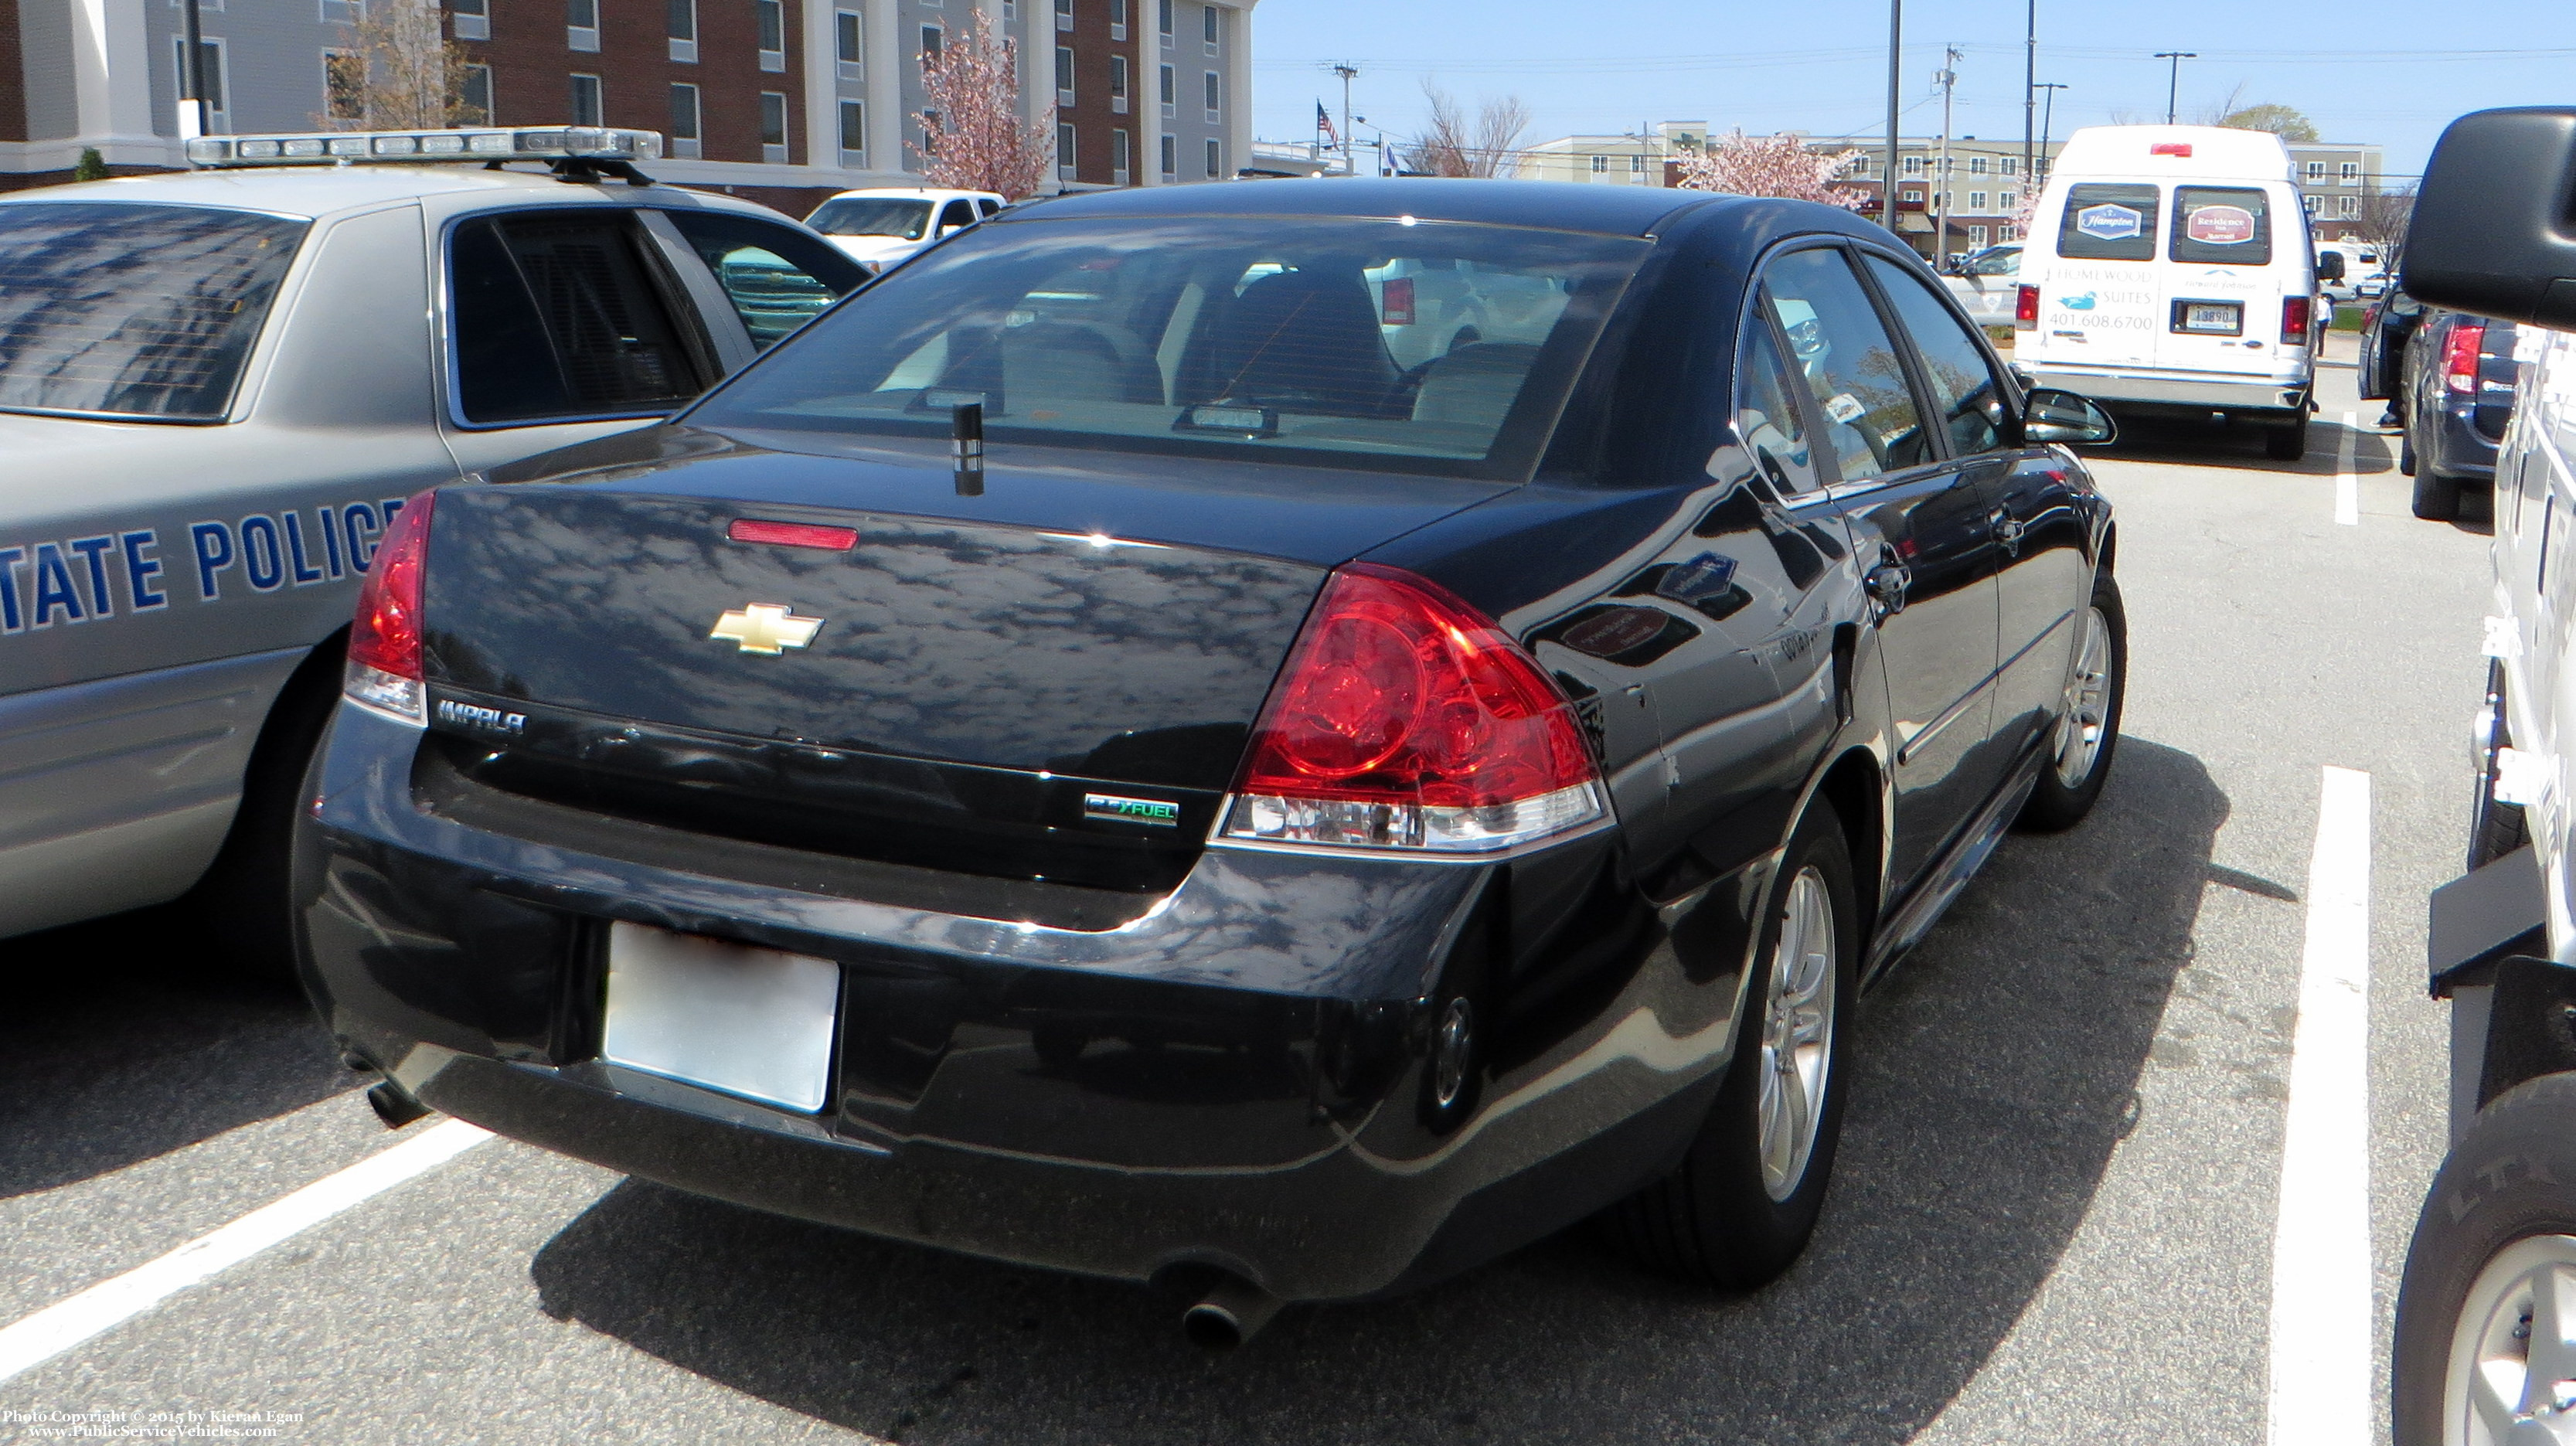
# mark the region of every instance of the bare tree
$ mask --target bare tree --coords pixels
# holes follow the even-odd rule
[[[1516,144],[1532,119],[1527,106],[1515,95],[1481,101],[1477,116],[1471,121],[1453,96],[1426,79],[1422,86],[1431,110],[1430,123],[1408,146],[1417,169],[1434,175],[1453,177],[1491,177],[1510,174],[1517,167],[1521,153]]]
[[[358,21],[342,26],[342,49],[326,58],[326,111],[314,117],[315,124],[330,128],[419,129],[487,124],[489,116],[463,99],[468,56],[444,34],[444,9],[430,0],[373,0],[362,8]]]
[[[2218,101],[2194,109],[2191,113],[2180,118],[2183,123],[2208,126],[2226,126],[2231,124],[2227,117],[2244,105],[2245,86],[2241,81]]]
[[[2277,103],[2264,103],[2225,111],[2215,123],[2227,127],[2271,132],[2290,142],[2316,142],[2320,134],[2311,120],[2295,108]]]
[[[1034,195],[1047,176],[1053,156],[1054,108],[1033,122],[1020,118],[1015,44],[994,29],[986,12],[976,11],[968,37],[947,42],[936,52],[923,51],[920,61],[927,107],[913,116],[928,143],[907,140],[907,148],[922,160],[924,183],[943,188],[993,191],[1015,201]]]
[[[1675,162],[1680,188],[1744,195],[1804,200],[1856,210],[1868,199],[1863,191],[1828,184],[1847,174],[1864,155],[1858,148],[1824,154],[1808,148],[1804,138],[1792,132],[1751,138],[1739,129],[1723,136],[1710,135],[1701,151],[1684,155]]]
[[[2400,190],[2375,192],[2362,198],[2356,225],[2362,240],[2376,248],[2385,271],[2393,278],[2398,271],[2416,197],[2415,187],[2410,186]]]

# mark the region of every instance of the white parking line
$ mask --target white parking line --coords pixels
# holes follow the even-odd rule
[[[2342,434],[2339,446],[2335,492],[2335,521],[2344,525],[2358,525],[2357,476],[2355,472],[2355,457],[2358,421],[2356,412],[2344,412],[2342,416]]]
[[[2306,926],[2274,1241],[2269,1337],[2268,1443],[2272,1446],[2356,1446],[2372,1434],[2373,1309],[2368,1210],[2367,984],[2369,969],[2370,775],[2329,765],[2325,770],[2308,888]]]
[[[4,1382],[147,1311],[165,1299],[410,1179],[429,1171],[489,1138],[489,1131],[451,1119],[225,1225],[127,1273],[104,1281],[0,1330],[0,1382]]]

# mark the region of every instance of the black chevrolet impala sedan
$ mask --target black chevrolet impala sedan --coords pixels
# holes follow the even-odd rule
[[[1368,1298],[1429,1282],[1598,1213],[1656,1269],[1737,1288],[1777,1275],[1807,1243],[1833,1165],[1858,993],[1918,941],[2009,826],[2071,826],[2102,790],[2119,724],[2125,647],[2110,509],[2065,443],[2107,440],[2110,424],[2080,397],[2022,388],[1918,261],[1877,227],[1823,206],[1678,191],[1462,181],[1217,184],[1067,197],[1005,214],[898,267],[668,422],[423,494],[402,510],[359,606],[345,691],[294,862],[308,988],[391,1119],[432,1107],[519,1139],[706,1195],[879,1235],[1181,1291],[1201,1340],[1238,1341],[1281,1301]],[[687,327],[642,265],[602,270],[594,319],[635,336]]]

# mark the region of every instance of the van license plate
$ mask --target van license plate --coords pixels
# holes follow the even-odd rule
[[[621,922],[610,928],[602,1057],[610,1062],[809,1113],[825,1104],[841,981],[839,965],[829,960]]]
[[[2242,333],[2242,308],[2240,303],[2188,303],[2185,310],[2183,330],[2192,333],[2237,335]]]

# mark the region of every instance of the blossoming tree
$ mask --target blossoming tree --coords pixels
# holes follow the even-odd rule
[[[1859,210],[1866,198],[1862,191],[1829,184],[1851,171],[1863,154],[1856,149],[1830,154],[1809,150],[1803,138],[1791,132],[1752,138],[1739,129],[1723,136],[1711,136],[1701,149],[1683,154],[1676,163],[1679,187],[1740,195],[1804,200]]]
[[[923,183],[936,187],[995,192],[1015,201],[1034,195],[1047,176],[1052,156],[1053,108],[1037,120],[1024,120],[1019,113],[1015,46],[978,10],[968,35],[920,57],[927,107],[913,117],[930,144],[907,140],[907,147],[923,161]]]

